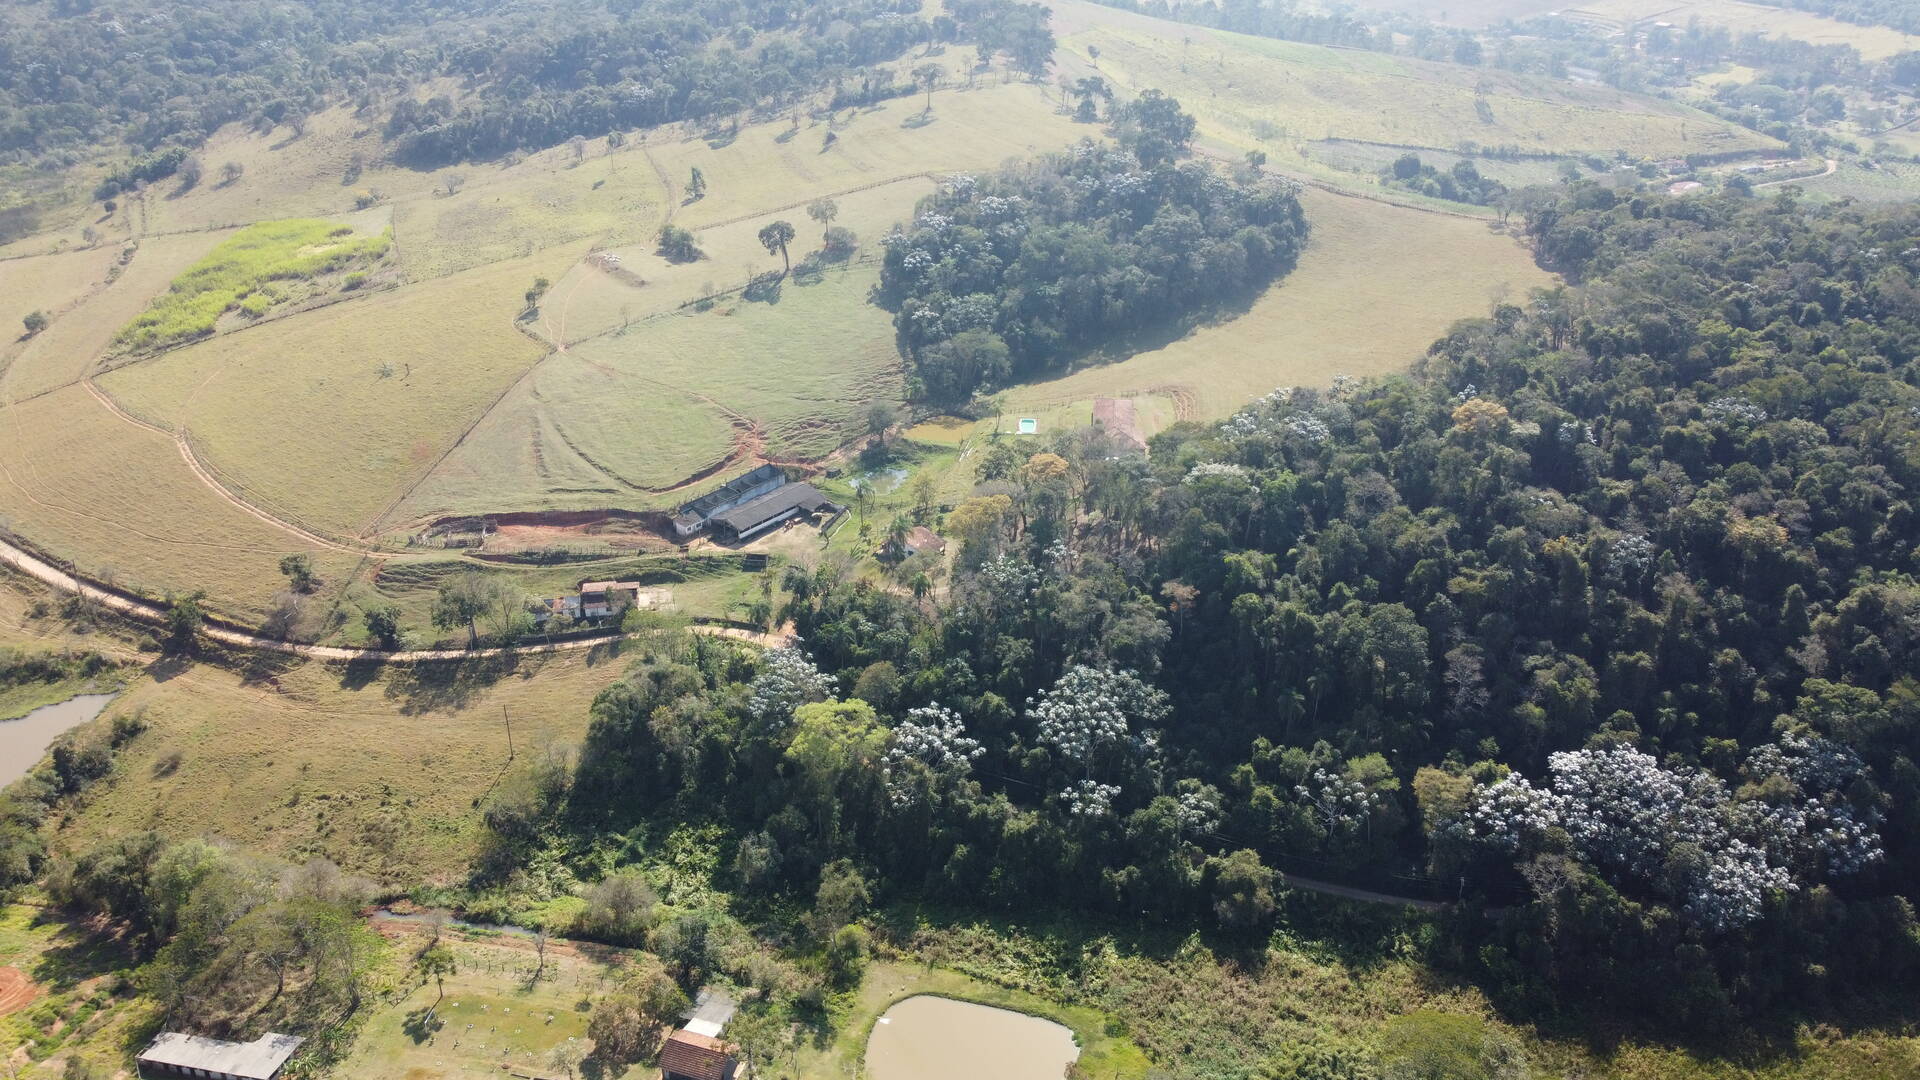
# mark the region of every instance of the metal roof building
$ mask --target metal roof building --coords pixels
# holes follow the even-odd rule
[[[146,1080],[189,1077],[204,1080],[274,1080],[304,1041],[301,1037],[270,1032],[250,1042],[239,1043],[174,1032],[161,1033],[136,1060],[139,1076]]]
[[[835,505],[822,492],[807,483],[791,483],[717,515],[710,519],[710,525],[720,532],[743,540],[793,517]]]

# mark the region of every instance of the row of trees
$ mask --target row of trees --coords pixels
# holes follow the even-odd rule
[[[885,237],[881,300],[895,312],[897,346],[910,363],[915,396],[939,402],[962,402],[979,390],[1051,370],[1099,348],[1125,348],[1141,334],[1165,334],[1249,297],[1292,268],[1307,232],[1294,185],[1260,177],[1231,180],[1200,164],[1173,165],[1169,157],[1191,134],[1191,121],[1170,98],[1147,95],[1147,119],[1128,122],[1134,154],[1086,140],[1072,151],[1009,167],[990,177],[955,176],[921,204],[913,224]],[[1155,102],[1168,106],[1170,117],[1152,111]]]

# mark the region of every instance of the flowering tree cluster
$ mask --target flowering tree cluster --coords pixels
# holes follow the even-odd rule
[[[1295,797],[1312,810],[1317,823],[1328,838],[1351,833],[1364,824],[1372,810],[1379,805],[1380,797],[1361,782],[1321,768],[1315,768],[1307,781],[1295,787]]]
[[[1477,790],[1455,827],[1472,839],[1507,852],[1540,842],[1550,829],[1562,830],[1579,856],[1618,879],[1666,892],[1692,920],[1715,931],[1735,928],[1758,919],[1770,894],[1797,889],[1795,868],[1829,874],[1851,873],[1879,857],[1877,812],[1857,812],[1838,789],[1861,773],[1859,758],[1824,740],[1788,735],[1781,742],[1756,751],[1748,760],[1749,775],[1780,779],[1777,797],[1736,798],[1721,779],[1699,769],[1667,769],[1649,754],[1627,747],[1557,753],[1548,759],[1554,788],[1541,791],[1516,773]]]
[[[795,710],[803,705],[828,699],[835,692],[833,679],[820,671],[806,653],[790,646],[770,650],[764,655],[759,671],[752,685],[748,708],[750,714],[764,726],[780,729],[791,722]]]
[[[1029,701],[1029,716],[1036,720],[1038,739],[1069,760],[1083,766],[1090,778],[1096,765],[1114,748],[1128,743],[1133,728],[1162,723],[1170,713],[1168,695],[1140,679],[1134,672],[1075,664],[1050,687]]]
[[[1070,816],[1082,818],[1097,818],[1110,815],[1113,802],[1122,792],[1118,786],[1103,784],[1091,779],[1084,779],[1077,782],[1062,793],[1063,804]]]
[[[972,763],[985,752],[981,742],[966,735],[965,723],[955,712],[937,704],[909,710],[906,717],[894,726],[886,760],[889,795],[897,805],[906,805],[918,798],[918,787],[909,781],[914,773],[922,771],[945,777],[961,776],[971,771]]]

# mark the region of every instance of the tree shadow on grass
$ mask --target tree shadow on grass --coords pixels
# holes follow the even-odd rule
[[[165,683],[192,669],[194,662],[190,657],[178,654],[165,654],[149,662],[144,669],[144,674],[157,683]]]
[[[340,672],[340,687],[345,690],[356,691],[364,689],[379,678],[385,666],[385,661],[362,658],[347,661],[337,666]]]
[[[397,701],[404,716],[439,710],[455,711],[469,707],[477,696],[514,671],[519,663],[513,656],[489,656],[455,660],[418,662],[396,667],[387,682],[385,693],[389,700]]]
[[[254,687],[264,684],[276,687],[281,676],[309,662],[306,658],[296,655],[260,650],[252,650],[239,655],[235,670],[241,675],[243,685]]]
[[[778,272],[769,272],[755,276],[742,291],[742,298],[749,302],[758,302],[772,305],[780,303],[785,275]]]
[[[135,959],[132,950],[119,935],[107,931],[103,923],[71,918],[50,909],[37,914],[32,922],[35,927],[57,926],[51,946],[42,951],[33,963],[27,975],[36,983],[52,992],[64,992],[87,980],[131,965]]]
[[[423,1005],[406,1013],[401,1029],[413,1042],[416,1046],[427,1042],[441,1029],[445,1026],[446,1021],[434,1013],[431,1006]]]

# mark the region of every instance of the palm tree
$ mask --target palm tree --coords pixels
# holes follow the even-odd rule
[[[758,239],[770,254],[777,252],[782,256],[784,265],[783,274],[790,272],[791,265],[788,253],[788,245],[796,235],[793,225],[785,221],[774,221],[759,231]]]
[[[931,113],[931,93],[944,73],[944,68],[937,64],[922,64],[912,70],[912,75],[916,82],[924,88],[927,96],[923,116]]]

